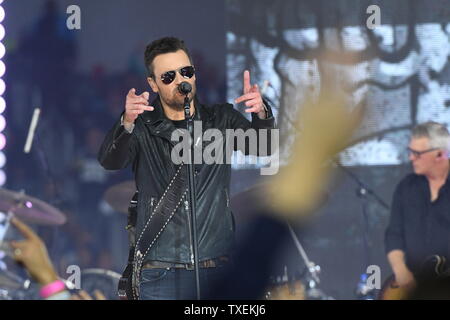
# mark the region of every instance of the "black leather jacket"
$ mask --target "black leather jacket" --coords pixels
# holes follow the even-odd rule
[[[101,147],[98,157],[100,163],[106,170],[117,170],[132,165],[138,191],[136,235],[140,233],[154,206],[163,193],[175,173],[175,166],[171,160],[171,151],[176,142],[171,141],[171,135],[176,126],[164,114],[158,97],[151,105],[156,108],[153,112],[145,112],[135,121],[135,128],[131,134],[127,132],[118,120],[106,137]],[[196,214],[200,261],[230,254],[234,238],[234,221],[230,206],[229,189],[231,170],[230,164],[210,164],[195,168],[197,210]],[[145,259],[182,263],[192,263],[193,251],[191,247],[191,235],[189,227],[189,202],[183,198],[183,204],[177,211]],[[224,133],[226,129],[275,129],[275,122],[269,106],[269,118],[262,120],[252,113],[252,123],[229,104],[222,104],[206,107],[195,100],[196,110],[193,121],[202,121],[203,131],[212,128],[218,129]],[[203,141],[203,149],[210,143]]]

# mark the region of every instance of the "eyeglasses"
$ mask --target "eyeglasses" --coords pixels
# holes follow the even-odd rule
[[[189,79],[193,77],[195,73],[195,68],[192,66],[186,66],[177,70],[169,71],[166,72],[161,75],[161,81],[165,84],[167,85],[171,83],[175,80],[176,76],[176,72],[180,72],[178,73],[183,77],[187,79]]]
[[[420,151],[414,150],[408,147],[407,149],[409,154],[414,156],[418,158],[423,154],[427,153],[432,151],[439,150],[439,148],[431,148],[426,150]]]

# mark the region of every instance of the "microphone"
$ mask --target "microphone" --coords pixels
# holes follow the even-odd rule
[[[178,89],[181,94],[188,95],[192,90],[192,86],[187,82],[182,82],[178,87]]]

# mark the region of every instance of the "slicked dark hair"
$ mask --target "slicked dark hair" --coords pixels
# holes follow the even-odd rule
[[[167,53],[173,53],[179,50],[183,50],[187,55],[192,65],[193,63],[192,58],[189,51],[185,45],[184,41],[174,37],[165,37],[154,41],[147,46],[145,52],[145,65],[147,69],[149,77],[154,77],[153,60],[159,55]]]

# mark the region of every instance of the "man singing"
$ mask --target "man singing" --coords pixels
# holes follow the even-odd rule
[[[385,243],[387,256],[395,276],[395,280],[399,287],[409,290],[414,289],[417,281],[424,277],[429,278],[428,270],[424,264],[431,256],[437,255],[450,258],[450,192],[449,169],[449,148],[450,136],[445,126],[434,122],[429,122],[416,126],[412,131],[412,135],[409,145],[409,158],[415,172],[407,176],[398,184],[393,198],[390,222],[385,235]]]
[[[131,89],[126,98],[125,111],[106,137],[99,153],[99,161],[106,170],[117,170],[132,165],[137,189],[137,216],[135,228],[136,241],[143,241],[142,233],[150,227],[155,220],[153,214],[166,194],[177,171],[177,165],[173,163],[170,155],[175,143],[171,139],[173,131],[186,126],[184,107],[184,96],[179,87],[182,82],[190,83],[192,90],[188,95],[190,106],[190,114],[195,122],[201,122],[203,130],[214,129],[224,132],[228,129],[254,129],[258,132],[262,129],[274,129],[275,121],[268,103],[264,103],[257,85],[251,85],[249,71],[244,72],[243,95],[235,100],[236,103],[244,102],[248,112],[253,116],[251,122],[229,104],[219,104],[207,107],[201,104],[196,97],[196,76],[192,59],[183,41],[176,38],[168,37],[153,41],[145,50],[145,64],[149,73],[147,80],[152,90],[157,96],[149,106],[149,92],[138,95],[135,89]],[[195,297],[195,278],[189,202],[189,196],[184,195],[174,213],[147,252],[143,252],[143,261],[137,291],[140,299],[191,299]],[[197,230],[200,282],[202,290],[206,295],[210,286],[220,275],[220,270],[223,265],[229,262],[233,243],[234,221],[230,208],[229,189],[231,169],[230,164],[212,163],[214,164],[195,164],[195,181]],[[209,144],[203,142],[203,149]],[[243,150],[247,155],[249,150]]]

